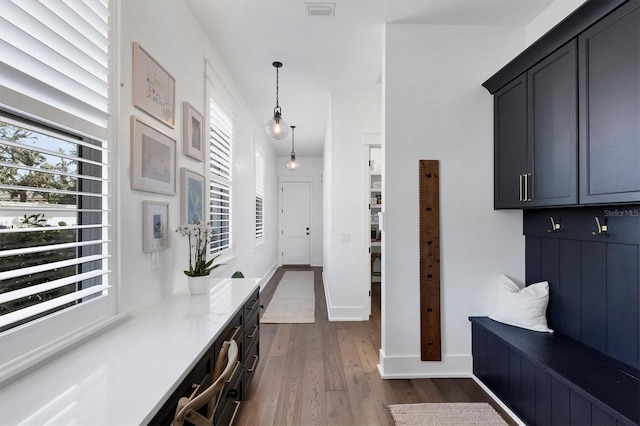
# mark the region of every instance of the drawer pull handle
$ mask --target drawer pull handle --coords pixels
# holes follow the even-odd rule
[[[259,324],[258,326],[257,324],[253,326],[254,328],[253,332],[249,335],[248,334],[247,338],[251,339],[255,336],[259,329]]]
[[[259,358],[259,356],[258,355],[254,355],[254,361],[252,367],[247,370],[247,372],[251,373],[255,371]]]
[[[229,425],[233,425],[241,403],[240,401],[236,401],[233,403],[237,405],[236,406],[234,410],[234,412],[229,423]]]
[[[238,397],[238,393],[237,389],[229,389],[227,392],[227,397],[230,398],[234,398],[234,399]]]
[[[247,311],[253,311],[255,308],[257,303],[258,303],[257,299],[251,306],[246,308]]]
[[[241,330],[241,326],[235,326],[234,328],[235,330],[230,339],[228,340],[237,340],[236,338],[238,334]]]
[[[236,363],[234,367],[234,369],[231,375],[227,381],[225,382],[229,384],[235,378],[236,374],[237,371],[240,364],[240,361],[236,361]]]

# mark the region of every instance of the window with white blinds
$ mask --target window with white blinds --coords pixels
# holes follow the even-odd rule
[[[255,239],[261,239],[264,237],[264,156],[260,151],[256,149],[255,154]]]
[[[210,170],[210,209],[209,213],[212,231],[212,236],[210,242],[210,254],[219,253],[232,247],[232,201],[233,187],[232,183],[233,173],[232,167],[233,161],[232,155],[233,151],[233,121],[212,98],[209,104],[210,121],[209,126],[210,152],[209,164]]]
[[[0,0],[0,348],[0,381],[61,348],[67,343],[90,333],[115,315],[115,295],[110,286],[109,262],[110,250],[109,206],[110,200],[108,127],[109,123],[110,63],[110,42],[111,26],[108,0]]]
[[[106,204],[105,147],[100,142],[55,131],[6,116],[0,116],[0,246],[0,332],[83,302],[106,291],[109,286],[104,276],[107,272],[104,262],[107,257],[104,247],[107,243],[104,216]]]
[[[109,92],[109,17],[108,0],[39,1],[29,0],[0,0],[0,102],[13,110],[44,118],[50,123],[101,139],[106,139],[107,135]]]

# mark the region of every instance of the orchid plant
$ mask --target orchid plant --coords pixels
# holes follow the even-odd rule
[[[207,253],[209,237],[212,233],[210,225],[205,222],[195,222],[194,224],[182,225],[175,230],[181,235],[188,237],[189,245],[189,269],[184,271],[185,275],[192,277],[205,276],[209,275],[212,270],[223,264],[212,264],[219,255],[207,261]]]

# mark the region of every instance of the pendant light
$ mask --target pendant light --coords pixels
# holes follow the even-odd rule
[[[287,162],[287,168],[292,171],[294,171],[298,169],[300,164],[296,159],[294,144],[294,137],[295,127],[297,126],[291,125],[292,143],[291,157]]]
[[[266,128],[267,133],[270,138],[276,140],[284,140],[287,136],[289,130],[286,123],[283,120],[281,116],[281,109],[279,105],[279,69],[283,64],[277,61],[271,64],[276,68],[276,105],[273,112],[273,118],[268,121]]]

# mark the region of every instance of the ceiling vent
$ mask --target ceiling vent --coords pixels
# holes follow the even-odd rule
[[[335,14],[335,3],[323,2],[305,2],[305,11],[307,16],[326,17],[333,17]]]

